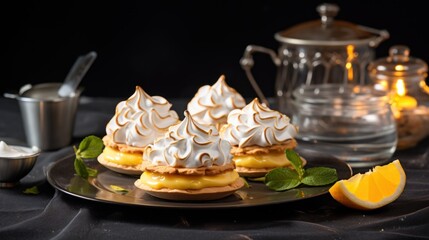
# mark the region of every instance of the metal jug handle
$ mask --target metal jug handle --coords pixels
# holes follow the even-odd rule
[[[256,52],[264,53],[269,55],[276,66],[280,66],[281,62],[276,53],[276,52],[270,49],[261,46],[255,45],[248,45],[245,50],[243,56],[240,60],[240,64],[244,70],[252,86],[256,93],[263,103],[267,106],[269,106],[269,103],[267,99],[262,92],[259,86],[255,80],[253,75],[250,69],[254,66],[253,53]]]
[[[386,30],[380,30],[364,26],[359,25],[359,28],[363,29],[365,31],[373,33],[379,36],[373,40],[369,42],[369,46],[372,47],[376,47],[383,41],[389,38],[390,36],[389,32]]]

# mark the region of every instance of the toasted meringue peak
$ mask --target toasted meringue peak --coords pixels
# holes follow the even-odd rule
[[[227,116],[231,110],[236,109],[240,109],[246,105],[245,100],[237,91],[226,84],[225,77],[224,75],[221,75],[218,80],[215,84],[211,86],[207,85],[201,86],[195,95],[187,105],[187,109],[194,119],[202,123],[219,125],[226,124]]]
[[[256,98],[243,108],[231,111],[228,117],[228,122],[220,131],[221,138],[229,141],[231,145],[240,147],[257,146],[265,147],[285,143],[287,140],[292,139],[297,135],[298,128],[291,124],[289,117],[277,111],[271,109],[264,104],[261,104],[257,98]]]
[[[217,166],[221,166],[231,164],[232,160],[232,156],[230,152],[231,146],[228,142],[220,138],[218,130],[213,126],[200,123],[194,120],[186,109],[184,115],[184,119],[179,123],[170,127],[168,132],[162,138],[158,138],[154,143],[147,146],[142,157],[145,161],[149,161],[152,165],[176,167],[179,168],[193,168]]]
[[[140,87],[136,85],[136,90],[133,95],[126,100],[118,103],[116,107],[115,114],[106,127],[106,131],[107,135],[111,135],[114,142],[137,147],[144,147],[151,143],[157,138],[161,136],[168,131],[168,127],[179,122],[180,121],[178,115],[174,110],[170,110],[172,105],[165,98],[158,96],[150,96]]]

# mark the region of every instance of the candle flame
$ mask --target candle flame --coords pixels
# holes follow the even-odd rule
[[[403,79],[398,79],[395,85],[396,89],[396,93],[400,96],[404,96],[406,95],[406,91],[405,84]]]
[[[394,115],[397,119],[401,117],[401,111],[403,110],[416,108],[418,105],[417,99],[411,96],[407,95],[407,91],[405,83],[403,79],[399,79],[395,82],[394,87],[394,92],[392,104],[392,108]]]

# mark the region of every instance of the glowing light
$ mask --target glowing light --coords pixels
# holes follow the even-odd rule
[[[374,87],[376,90],[380,90],[384,91],[388,90],[389,85],[387,80],[381,80],[375,84]]]
[[[416,99],[414,97],[407,95],[407,92],[404,80],[402,79],[398,79],[394,85],[395,89],[392,102],[392,107],[395,117],[400,117],[400,111],[406,109],[412,109],[416,108],[418,104]]]
[[[355,57],[354,52],[354,46],[352,45],[348,45],[346,49],[347,49],[347,61],[345,66],[347,70],[347,76],[349,81],[353,81],[353,75],[354,77],[353,68],[352,61],[353,61]]]
[[[427,94],[429,94],[429,88],[426,83],[425,80],[421,80],[419,83],[420,88]]]
[[[417,101],[414,97],[406,95],[404,96],[398,96],[394,99],[394,103],[395,107],[396,107],[401,110],[402,109],[409,109],[416,108],[417,106]]]
[[[405,66],[403,65],[397,64],[399,65],[395,65],[395,67],[394,67],[396,71],[404,71],[405,70]]]
[[[406,91],[405,84],[403,79],[398,79],[395,85],[396,89],[396,91],[397,95],[402,96],[406,95]]]

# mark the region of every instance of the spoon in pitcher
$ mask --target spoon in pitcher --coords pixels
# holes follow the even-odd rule
[[[85,55],[79,56],[70,70],[61,86],[58,91],[58,95],[61,97],[65,97],[69,96],[75,92],[78,86],[86,73],[94,61],[97,56],[97,52],[92,51]]]

